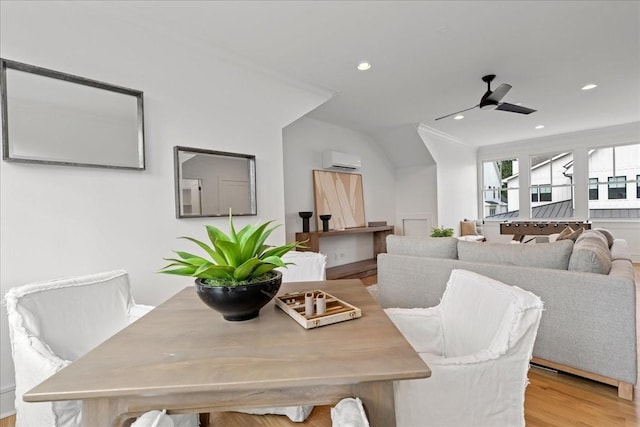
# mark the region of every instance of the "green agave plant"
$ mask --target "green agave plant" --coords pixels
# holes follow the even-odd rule
[[[297,247],[301,247],[300,243],[295,242],[275,247],[266,245],[265,241],[277,226],[268,228],[273,221],[269,221],[261,224],[249,225],[236,232],[231,214],[229,216],[229,227],[230,231],[228,235],[215,226],[206,225],[206,229],[211,245],[191,237],[180,237],[196,244],[206,252],[210,259],[182,251],[174,251],[180,258],[163,258],[171,263],[161,269],[161,273],[195,277],[203,279],[203,283],[209,286],[235,286],[253,283],[268,279],[273,276],[272,270],[278,267],[286,267],[289,263],[285,263],[281,258],[284,254]]]

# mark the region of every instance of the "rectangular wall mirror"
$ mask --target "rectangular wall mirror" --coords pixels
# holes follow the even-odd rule
[[[228,216],[230,208],[233,216],[257,215],[256,198],[256,177],[255,156],[194,148],[175,146],[174,151],[175,185],[176,195],[176,214],[178,218]]]
[[[10,161],[143,170],[145,166],[144,151],[143,92],[0,58],[0,107],[2,111],[2,139],[3,159]]]

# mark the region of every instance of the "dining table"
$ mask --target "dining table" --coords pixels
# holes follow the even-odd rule
[[[360,309],[362,316],[316,328],[305,329],[272,301],[262,308],[258,317],[244,321],[229,321],[200,301],[192,285],[184,288],[151,311],[23,395],[26,402],[82,400],[82,426],[87,427],[111,427],[123,425],[128,420],[152,409],[165,409],[170,413],[206,413],[248,408],[261,408],[302,405],[332,405],[346,397],[360,397],[372,427],[395,427],[394,381],[428,378],[432,372],[387,316],[359,279],[283,283],[277,295],[318,290],[334,296]]]

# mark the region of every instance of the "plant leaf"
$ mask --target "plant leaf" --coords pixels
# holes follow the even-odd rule
[[[263,230],[260,234],[260,236],[257,240],[254,245],[254,251],[257,255],[261,257],[261,252],[258,251],[262,250],[264,244],[266,240],[269,236],[275,229],[279,227],[279,225],[278,225],[267,230],[264,230],[265,227],[273,221],[270,221],[264,224],[263,225]]]
[[[257,266],[262,264],[262,261],[255,257],[244,262],[243,264],[236,268],[235,272],[233,274],[235,279],[239,281],[247,279],[251,274]]]
[[[166,274],[170,274],[187,276],[191,276],[195,270],[193,267],[182,267],[184,268],[179,268],[168,270],[163,269],[159,272]]]
[[[258,277],[270,271],[271,271],[277,267],[275,264],[270,264],[266,263],[268,264],[262,264],[257,267],[253,272],[253,277]]]
[[[221,260],[223,265],[225,263],[224,258],[213,249],[206,244],[196,239],[189,237],[184,237],[183,235],[182,239],[185,239],[191,241],[195,243],[208,253],[209,255],[215,263],[220,264]]]
[[[198,277],[209,278],[214,278],[233,279],[233,273],[235,269],[233,267],[227,266],[211,265],[207,267],[209,268],[204,269],[198,273]]]
[[[264,260],[264,259],[268,257],[275,256],[281,257],[282,256],[293,249],[293,248],[297,247],[298,243],[296,241],[291,243],[276,247],[273,247],[263,252],[260,258]]]
[[[264,223],[258,227],[254,227],[252,231],[245,234],[241,247],[242,255],[243,259],[249,259],[255,256],[259,256],[260,254],[258,251],[262,245],[258,243],[261,241],[268,223]]]
[[[218,250],[224,257],[226,262],[224,263],[217,263],[220,265],[227,265],[235,267],[242,263],[241,257],[240,248],[238,244],[230,241],[217,240],[215,245]]]

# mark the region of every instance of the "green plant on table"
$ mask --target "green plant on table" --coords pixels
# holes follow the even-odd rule
[[[453,236],[454,232],[453,228],[446,228],[443,226],[439,227],[441,228],[435,227],[431,228],[431,232],[430,236],[433,237],[449,237]]]
[[[286,267],[289,263],[285,263],[281,257],[292,249],[301,246],[299,242],[295,242],[279,246],[270,246],[265,244],[266,238],[279,226],[269,227],[273,220],[260,224],[248,225],[236,232],[231,214],[229,214],[229,234],[225,233],[215,226],[207,225],[206,230],[211,245],[191,237],[180,237],[194,243],[204,250],[209,258],[204,257],[181,251],[174,251],[179,258],[163,258],[171,263],[160,269],[161,273],[195,277],[201,279],[205,285],[214,287],[218,286],[237,286],[255,283],[270,279],[275,275],[274,269],[278,267]]]

